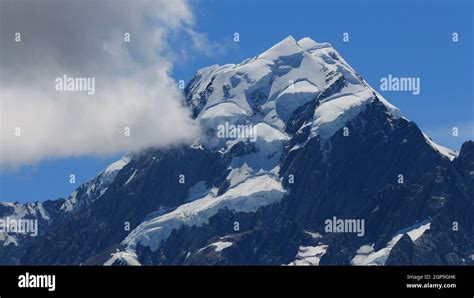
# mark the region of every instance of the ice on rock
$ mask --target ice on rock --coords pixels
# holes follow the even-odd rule
[[[448,158],[450,160],[452,160],[458,156],[458,154],[456,151],[440,145],[434,142],[430,137],[423,133],[424,136],[429,145],[440,153],[444,156]]]
[[[255,212],[259,207],[279,201],[285,193],[280,180],[276,177],[269,175],[262,175],[246,179],[220,196],[209,194],[204,197],[182,205],[170,212],[144,222],[131,232],[122,243],[126,246],[128,251],[133,253],[137,245],[149,246],[154,251],[159,248],[161,241],[166,239],[171,233],[173,229],[178,229],[183,226],[201,226],[209,221],[207,220],[217,213],[221,209],[226,208],[240,212]]]
[[[111,164],[103,171],[93,179],[83,184],[70,195],[68,199],[66,199],[60,209],[65,212],[71,212],[75,210],[79,205],[86,203],[87,200],[95,200],[102,196],[108,188],[108,187],[115,179],[118,174],[122,168],[126,166],[132,159],[131,155],[125,155],[120,159],[116,161]],[[81,188],[85,189],[85,194],[79,198],[82,200],[78,200],[79,190]]]
[[[307,265],[318,266],[321,258],[326,253],[328,246],[329,245],[319,244],[315,246],[300,246],[295,260],[288,265],[292,266],[297,265],[295,266]]]
[[[220,241],[213,243],[202,248],[198,251],[203,251],[208,248],[212,246],[213,247],[215,252],[220,252],[225,249],[233,245],[233,243],[228,241]]]
[[[106,266],[111,266],[118,262],[119,265],[137,266],[141,265],[136,254],[132,252],[124,252],[118,251],[116,252],[111,254],[111,257],[103,264]]]
[[[216,129],[218,125],[228,122],[231,124],[237,124],[244,121],[248,118],[248,113],[243,109],[233,102],[222,102],[211,107],[207,109],[201,114],[199,118],[203,126],[210,128]]]
[[[299,66],[290,68],[285,71],[281,71],[281,66],[277,70],[278,76],[274,76],[269,95],[269,100],[274,100],[279,94],[299,81],[307,81],[316,87],[320,90],[324,89],[326,86],[325,77],[324,64],[307,53],[304,53],[301,58]]]
[[[265,123],[262,122],[255,125],[256,126],[257,136],[257,141],[261,140],[267,143],[269,143],[277,141],[284,141],[289,139],[289,137],[283,132]]]
[[[320,91],[315,85],[305,80],[306,81],[300,81],[288,86],[285,90],[280,93],[276,99],[276,111],[277,113],[283,121],[287,121],[293,112],[299,107],[312,100],[315,100],[316,96]]]
[[[131,161],[129,156],[124,156],[124,157],[109,165],[103,173],[105,174],[109,174],[120,170]]]
[[[253,169],[246,164],[248,163],[244,163],[242,166],[234,168],[231,170],[227,178],[230,184],[229,187],[233,187],[238,184],[244,181],[253,174]]]
[[[361,246],[356,252],[356,254],[351,261],[351,265],[366,265],[373,266],[384,265],[390,253],[390,252],[397,242],[401,239],[404,234],[406,234],[410,237],[412,241],[415,241],[423,235],[426,231],[430,229],[431,223],[429,220],[425,220],[418,223],[416,223],[411,226],[396,232],[394,237],[387,243],[385,247],[380,249],[376,251],[374,249],[374,244],[366,245]]]
[[[314,115],[314,122],[310,132],[314,135],[318,135],[323,138],[329,138],[337,131],[343,127],[349,121],[354,118],[365,108],[365,104],[367,104],[369,99],[373,96],[369,89],[362,92],[354,94],[343,95],[331,100],[326,101],[316,108]]]

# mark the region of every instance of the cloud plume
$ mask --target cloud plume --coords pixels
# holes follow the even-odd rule
[[[195,31],[192,9],[185,0],[125,1],[92,0],[82,1],[50,0],[39,1],[5,0],[0,2],[0,151],[0,166],[16,166],[34,163],[44,159],[86,155],[104,155],[137,150],[152,146],[158,147],[192,140],[200,131],[189,116],[189,111],[183,107],[182,94],[170,73],[177,58],[171,45],[186,45],[186,36],[194,49],[193,41],[200,33]],[[56,79],[65,75],[72,78],[93,78],[95,83],[95,93],[56,91]],[[125,41],[129,32],[130,42]]]

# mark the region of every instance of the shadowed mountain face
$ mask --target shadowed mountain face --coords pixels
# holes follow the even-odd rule
[[[399,111],[366,83],[329,44],[316,42],[308,38],[297,41],[288,37],[265,52],[240,64],[216,65],[198,71],[185,90],[187,104],[203,130],[203,135],[192,144],[163,149],[152,149],[128,155],[79,188],[67,199],[27,204],[0,203],[0,218],[38,219],[40,233],[35,237],[6,233],[0,234],[0,264],[100,264],[111,265],[196,264],[349,265],[474,264],[474,143],[470,140],[463,145],[459,155],[434,143],[412,122],[401,116]]]

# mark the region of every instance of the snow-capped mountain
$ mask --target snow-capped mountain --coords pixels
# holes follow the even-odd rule
[[[192,144],[165,149],[152,149],[128,155],[76,190],[69,199],[22,205],[7,203],[0,203],[0,217],[22,216],[33,207],[29,215],[43,220],[39,237],[17,239],[10,235],[0,236],[0,264],[95,264],[118,265],[181,264],[254,264],[299,265],[349,264],[354,265],[415,264],[474,264],[474,226],[470,215],[474,214],[474,143],[470,141],[464,144],[459,154],[434,142],[369,85],[328,43],[318,43],[308,38],[297,41],[290,36],[259,55],[238,64],[216,65],[199,70],[185,89],[186,102],[203,130],[203,135]],[[333,219],[363,222],[364,232],[358,234],[347,231],[327,231],[327,221]]]

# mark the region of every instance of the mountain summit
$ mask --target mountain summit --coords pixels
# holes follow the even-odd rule
[[[339,264],[343,265],[426,264],[473,264],[474,228],[470,214],[474,214],[474,148],[472,141],[466,142],[458,156],[450,150],[436,144],[376,91],[347,63],[331,45],[304,38],[298,41],[289,36],[261,54],[237,64],[215,65],[199,70],[185,89],[186,102],[204,132],[193,144],[164,149],[151,149],[128,155],[76,190],[69,198],[32,204],[0,203],[0,217],[38,218],[40,226],[39,236],[34,238],[6,233],[0,234],[0,264],[94,264],[117,265],[184,264],[254,264],[299,265]]]
[[[293,37],[289,36],[266,51],[252,59],[248,59],[239,64],[229,64],[222,66],[215,65],[207,68],[201,69],[193,79],[187,89],[188,101],[192,106],[195,116],[205,120],[221,108],[219,104],[226,103],[227,109],[234,109],[235,113],[243,117],[254,116],[260,116],[262,121],[282,130],[294,110],[317,97],[321,97],[321,103],[336,100],[329,105],[325,105],[323,113],[328,117],[321,122],[332,122],[341,116],[345,116],[344,111],[353,108],[359,109],[365,103],[376,95],[394,116],[399,116],[398,110],[379,95],[368,85],[328,43],[318,43],[308,38],[304,38],[297,42]],[[328,96],[328,88],[337,88],[338,92]],[[351,94],[352,98],[343,98],[339,94]],[[212,92],[206,92],[206,88],[213,88]],[[339,119],[338,123],[342,123],[344,119]],[[332,111],[337,114],[329,115]],[[234,107],[230,108],[229,102]],[[219,85],[219,89],[213,87]]]

